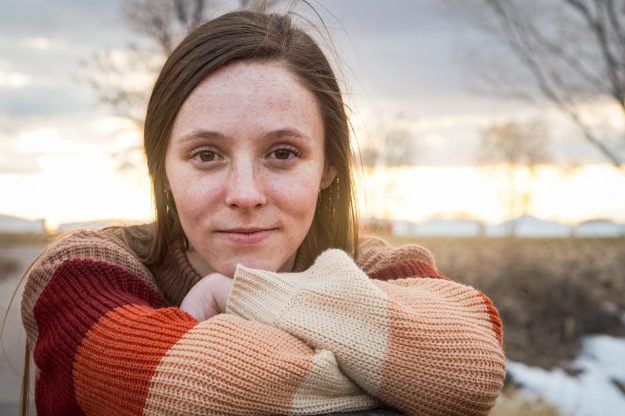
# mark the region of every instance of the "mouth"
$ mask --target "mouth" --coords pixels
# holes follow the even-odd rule
[[[245,227],[243,228],[237,228],[218,230],[217,232],[231,242],[238,244],[256,244],[261,242],[270,236],[278,228],[267,228]]]
[[[257,232],[267,231],[273,229],[273,228],[248,227],[247,227],[240,227],[242,228],[237,228],[218,230],[218,232],[229,233],[234,233],[249,234]]]

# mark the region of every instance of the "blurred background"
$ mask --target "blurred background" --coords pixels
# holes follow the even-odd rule
[[[498,305],[504,324],[508,371],[506,388],[492,415],[625,415],[625,47],[625,0],[363,0],[357,1],[311,1],[328,30],[309,28],[325,47],[333,61],[349,105],[355,146],[361,151],[358,181],[363,232],[381,235],[396,245],[414,241],[433,250],[441,272],[483,290]],[[150,188],[141,148],[142,120],[151,86],[166,56],[191,28],[226,11],[252,6],[250,0],[56,0],[4,1],[0,21],[0,311],[5,314],[0,365],[0,414],[16,414],[23,361],[24,335],[19,322],[20,276],[48,242],[73,229],[151,220]],[[311,8],[301,2],[293,6],[303,27],[323,26]],[[266,2],[272,10],[286,11],[292,2],[276,0]]]

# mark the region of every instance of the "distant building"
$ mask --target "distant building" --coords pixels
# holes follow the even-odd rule
[[[512,235],[517,237],[540,238],[555,238],[570,237],[573,232],[572,227],[561,223],[536,218],[532,216],[525,215],[496,225],[486,227],[486,236],[493,237],[504,237]]]
[[[141,224],[141,222],[134,221],[112,220],[98,220],[100,221],[77,222],[69,223],[65,223],[58,226],[57,232],[62,234],[67,233],[72,231],[88,229],[92,230],[96,230],[114,226],[123,226]]]
[[[574,229],[574,236],[579,237],[625,237],[625,224],[619,224],[610,220],[600,219],[596,219],[594,220],[584,221],[576,225]]]
[[[426,237],[478,237],[484,235],[484,224],[476,220],[460,219],[432,219],[425,222],[416,224],[413,231],[413,235],[417,236]]]
[[[9,234],[45,234],[46,232],[45,219],[32,220],[6,215],[0,215],[0,233]]]
[[[415,235],[415,230],[416,224],[412,222],[408,221],[392,221],[392,233],[394,236],[405,237],[410,237]]]
[[[369,218],[360,218],[360,230],[365,234],[391,234],[393,231],[393,225],[391,221],[383,219]]]

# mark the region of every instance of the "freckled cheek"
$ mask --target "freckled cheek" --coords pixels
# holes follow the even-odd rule
[[[178,213],[183,224],[196,223],[207,219],[206,212],[214,212],[214,207],[218,202],[218,196],[220,193],[219,185],[224,181],[214,181],[207,177],[201,178],[197,178],[190,176],[180,180],[175,184],[171,184],[177,207]]]
[[[295,175],[272,180],[268,184],[268,194],[275,203],[280,211],[289,215],[291,220],[304,221],[312,221],[316,204],[319,189],[319,180],[316,173],[312,172],[307,174]]]

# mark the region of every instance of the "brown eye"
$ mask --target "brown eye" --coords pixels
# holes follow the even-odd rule
[[[291,150],[287,149],[279,149],[274,152],[275,156],[275,158],[281,160],[285,160],[289,159],[292,154],[295,153]]]
[[[302,153],[298,150],[294,148],[287,147],[283,147],[272,151],[268,156],[271,159],[282,161],[289,161],[295,158],[300,158]]]
[[[206,147],[200,147],[191,151],[187,158],[191,159],[201,162],[212,162],[216,161],[220,159],[220,154],[210,148]]]
[[[216,157],[216,156],[215,152],[207,150],[204,150],[198,153],[198,154],[201,161],[206,162],[214,161]]]

